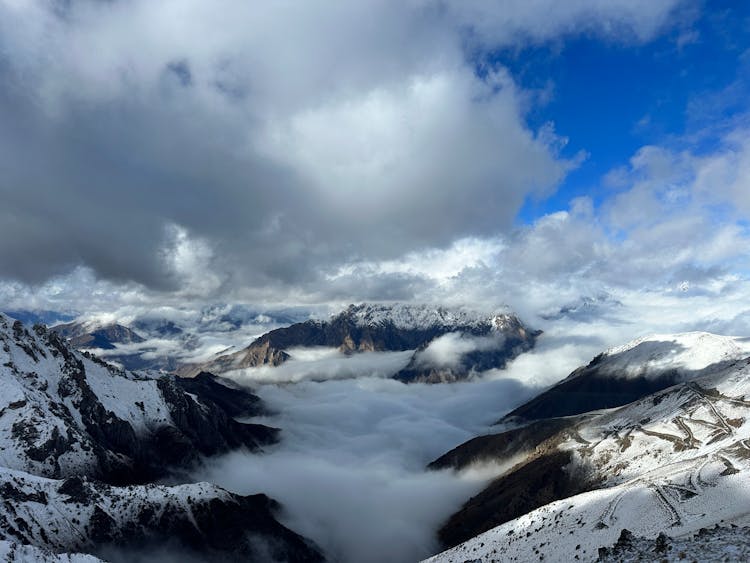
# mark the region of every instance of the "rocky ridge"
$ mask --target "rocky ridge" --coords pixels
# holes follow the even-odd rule
[[[291,359],[288,350],[293,348],[316,347],[335,348],[346,354],[382,351],[415,351],[413,358],[405,368],[395,375],[396,379],[406,382],[449,382],[467,378],[473,373],[493,368],[503,368],[506,362],[534,345],[539,332],[527,329],[516,316],[508,312],[485,315],[464,309],[402,304],[362,304],[350,306],[341,313],[325,321],[310,320],[268,332],[254,341],[243,350],[217,358],[205,364],[184,367],[179,373],[188,377],[200,372],[224,373],[233,370],[262,366],[277,366]],[[461,360],[447,365],[426,361],[424,353],[435,339],[452,334],[463,339]]]

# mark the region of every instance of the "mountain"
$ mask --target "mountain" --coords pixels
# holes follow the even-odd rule
[[[87,554],[58,553],[30,545],[20,544],[16,542],[4,540],[0,540],[0,558],[7,563],[101,563],[102,560]]]
[[[431,463],[431,468],[465,469],[478,463],[497,466],[499,475],[448,520],[438,534],[444,545],[453,548],[430,559],[434,562],[476,560],[528,561],[597,560],[599,549],[614,546],[623,535],[653,539],[661,532],[673,538],[687,538],[704,528],[747,524],[746,492],[750,486],[750,377],[750,361],[745,340],[695,333],[645,338],[604,354],[595,365],[610,366],[598,375],[608,374],[614,382],[631,377],[659,377],[670,371],[677,383],[622,407],[561,418],[541,419],[502,433],[473,439]],[[671,353],[665,346],[647,344],[672,342]]]
[[[74,348],[89,351],[127,370],[147,370],[173,373],[186,362],[195,363],[197,357],[202,362],[229,349],[235,350],[263,332],[307,318],[303,309],[260,310],[242,305],[215,304],[196,310],[180,310],[169,308],[160,308],[139,314],[126,316],[121,322],[103,323],[99,321],[84,318],[51,327],[68,340]],[[26,315],[25,318],[41,318],[41,315]]]
[[[201,371],[223,373],[232,370],[265,365],[276,366],[290,359],[289,349],[301,347],[321,347],[336,348],[346,354],[377,351],[399,351],[416,350],[409,364],[394,377],[405,382],[429,382],[452,381],[468,377],[472,372],[503,367],[508,360],[533,346],[539,333],[526,328],[515,315],[506,312],[490,315],[479,314],[465,309],[403,304],[362,304],[351,305],[341,313],[326,321],[310,320],[268,332],[240,351],[221,356],[205,364],[187,367],[180,375],[192,375]]]
[[[0,373],[3,383],[0,393],[0,444],[5,467],[52,478],[61,478],[83,474],[113,483],[145,481],[163,476],[170,465],[185,466],[203,455],[214,455],[240,446],[255,450],[276,440],[276,430],[258,425],[241,424],[233,418],[239,412],[226,410],[206,389],[201,393],[196,385],[201,384],[216,394],[225,388],[218,379],[205,375],[196,382],[183,382],[167,376],[157,378],[119,370],[90,356],[75,351],[56,333],[38,324],[31,333],[19,322],[0,314]],[[231,393],[245,398],[248,409],[245,415],[259,414],[262,410],[259,400],[247,391],[236,389]]]
[[[56,311],[46,310],[7,310],[1,312],[16,320],[20,320],[24,325],[29,326],[36,324],[54,325],[60,323],[69,322],[75,319],[76,315]]]
[[[20,323],[0,313],[0,553],[7,550],[7,560],[46,560],[45,549],[55,553],[70,552],[104,553],[107,559],[117,559],[117,549],[135,550],[174,545],[202,559],[229,561],[262,560],[299,561],[323,561],[319,549],[275,520],[280,506],[264,495],[238,496],[206,483],[159,487],[149,483],[169,475],[172,470],[185,471],[202,458],[242,447],[254,451],[277,440],[277,430],[261,425],[240,423],[234,418],[264,414],[264,407],[256,396],[206,372],[189,381],[122,371],[90,355],[75,351],[59,334],[39,324],[29,331]],[[81,555],[61,556],[57,560],[88,561]]]
[[[0,503],[0,539],[18,544],[35,546],[56,552],[89,552],[114,560],[130,560],[138,554],[179,545],[179,555],[188,560],[247,561],[323,562],[323,557],[315,546],[279,523],[274,515],[280,508],[276,502],[263,495],[239,496],[207,483],[200,483],[167,487],[154,485],[122,487],[113,487],[77,476],[62,480],[53,480],[3,468],[0,472],[0,489],[3,499]]]
[[[540,395],[506,415],[501,422],[521,422],[543,418],[574,415],[593,410],[621,406],[644,396],[705,373],[706,368],[716,369],[726,363],[750,354],[750,339],[715,335],[703,331],[671,335],[655,335],[637,339],[623,346],[611,349],[597,356],[587,365],[576,370],[565,379]]]
[[[94,324],[87,322],[74,321],[69,323],[56,325],[50,329],[69,341],[72,346],[77,349],[97,349],[110,350],[115,349],[116,344],[144,343],[144,338],[125,326],[116,323],[104,324]]]

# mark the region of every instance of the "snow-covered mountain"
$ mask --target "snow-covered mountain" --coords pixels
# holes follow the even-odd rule
[[[115,323],[103,324],[76,321],[57,325],[50,329],[68,340],[75,349],[114,349],[116,344],[131,344],[144,342],[144,338],[137,333],[125,326]]]
[[[316,547],[279,523],[273,514],[280,507],[265,495],[239,496],[207,483],[190,484],[170,487],[153,485],[114,487],[79,477],[73,477],[63,480],[52,480],[2,468],[0,472],[0,489],[3,499],[0,503],[0,537],[22,545],[40,546],[55,552],[88,552],[106,556],[118,548],[133,557],[140,552],[169,545],[179,545],[181,554],[190,554],[203,560],[315,562],[324,560]]]
[[[0,314],[0,549],[8,560],[30,561],[47,560],[45,551],[101,553],[102,548],[137,550],[174,542],[190,553],[218,560],[322,561],[320,550],[276,521],[277,503],[262,495],[242,497],[204,483],[171,487],[142,484],[167,475],[170,469],[187,470],[197,459],[239,448],[255,450],[276,440],[277,429],[238,422],[235,417],[262,414],[263,408],[258,397],[206,373],[187,381],[122,371],[86,354],[75,351],[56,333],[38,325],[29,331],[19,322]],[[60,556],[58,560],[86,561],[85,556]]]
[[[565,379],[531,401],[514,410],[505,417],[504,421],[520,421],[578,414],[593,410],[624,405],[645,395],[704,374],[709,370],[715,370],[736,359],[750,354],[750,339],[716,335],[703,332],[693,332],[673,335],[654,335],[637,339],[625,345],[610,349],[594,358],[589,364],[576,370]]]
[[[538,332],[527,329],[515,315],[506,311],[490,314],[482,314],[467,309],[405,304],[356,304],[325,321],[310,320],[268,332],[240,351],[221,356],[205,364],[189,366],[180,373],[189,376],[200,371],[223,373],[233,370],[264,365],[276,366],[290,359],[289,348],[321,347],[335,348],[347,354],[362,352],[415,350],[414,355],[409,365],[394,377],[406,382],[423,381],[430,382],[453,381],[465,378],[474,372],[503,367],[506,362],[534,345]],[[434,348],[439,348],[439,353],[432,353]]]
[[[21,311],[8,315],[30,326],[41,321],[69,341],[74,348],[91,352],[127,370],[151,370],[172,373],[184,363],[202,362],[230,348],[235,350],[266,331],[309,318],[310,312],[301,308],[268,310],[242,305],[214,304],[195,310],[185,310],[166,307],[137,313],[107,314],[85,314],[73,319],[68,315],[58,315],[48,312],[37,313]],[[43,320],[50,319],[57,324]]]
[[[448,520],[439,533],[444,544],[457,546],[430,559],[435,562],[472,561],[549,561],[596,560],[601,553],[617,561],[616,553],[624,554],[631,534],[653,541],[660,532],[688,545],[693,534],[714,526],[747,525],[750,521],[750,369],[746,340],[695,333],[647,338],[605,353],[595,362],[611,380],[656,377],[672,371],[677,383],[619,408],[556,419],[543,419],[503,433],[475,438],[432,463],[432,467],[463,469],[478,464],[494,464],[507,469]],[[568,379],[581,378],[583,369]],[[617,550],[613,547],[624,536]]]
[[[184,466],[199,455],[210,455],[238,447],[256,448],[274,441],[276,430],[261,426],[241,424],[213,401],[186,391],[183,385],[196,385],[165,376],[156,377],[119,370],[92,357],[73,351],[59,335],[38,324],[31,333],[19,322],[0,314],[0,376],[3,382],[0,393],[0,464],[6,467],[55,478],[84,474],[111,482],[147,480],[161,475],[171,463]],[[224,387],[215,380],[214,386]]]

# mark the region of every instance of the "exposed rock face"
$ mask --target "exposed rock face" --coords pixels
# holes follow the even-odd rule
[[[591,544],[612,545],[622,527],[641,533],[684,533],[747,513],[741,506],[727,505],[726,499],[747,487],[750,480],[750,423],[750,362],[744,340],[703,334],[693,334],[638,341],[606,353],[572,375],[564,384],[597,370],[597,376],[618,379],[656,381],[667,371],[677,384],[615,409],[556,419],[542,419],[500,434],[475,438],[434,461],[429,467],[463,469],[475,463],[496,463],[500,473],[484,490],[464,504],[442,527],[438,535],[446,547],[462,544],[434,561],[447,561],[470,554],[507,560],[550,559],[592,558]],[[551,410],[555,404],[548,394],[542,394]],[[577,543],[586,543],[590,552],[578,551]]]
[[[527,329],[516,316],[509,314],[499,314],[488,317],[482,322],[460,327],[454,331],[436,335],[437,340],[441,337],[459,335],[459,338],[453,338],[454,345],[462,346],[466,351],[456,358],[452,358],[448,362],[430,353],[433,348],[439,345],[435,337],[422,344],[417,350],[408,365],[395,375],[395,379],[407,382],[421,382],[432,383],[453,382],[465,379],[472,374],[492,369],[503,369],[507,362],[533,347],[537,338],[542,332]]]
[[[259,400],[247,391],[235,390],[231,414],[213,399],[223,402],[216,390],[224,387],[206,374],[188,390],[179,381],[167,376],[156,378],[119,370],[92,357],[76,352],[56,333],[39,326],[29,333],[19,322],[0,315],[0,374],[3,384],[0,394],[0,441],[9,467],[47,477],[58,478],[84,474],[112,483],[144,482],[164,475],[171,465],[184,467],[204,455],[213,455],[239,447],[256,449],[275,440],[277,430],[257,425],[241,424],[234,419],[245,404],[247,416],[258,414]]]
[[[0,314],[0,509],[0,553],[10,560],[94,561],[86,555],[66,555],[61,552],[87,552],[107,558],[113,553],[131,553],[178,545],[179,552],[207,561],[323,561],[319,548],[280,524],[274,516],[279,504],[263,495],[239,496],[205,483],[169,487],[140,484],[166,475],[169,469],[186,469],[201,456],[210,456],[240,447],[255,449],[276,441],[276,429],[238,422],[234,417],[251,416],[264,412],[258,397],[206,373],[188,381],[123,372],[89,355],[73,351],[60,335],[36,325],[31,333],[20,323]]]
[[[336,348],[347,354],[372,351],[399,351],[416,350],[414,357],[408,366],[395,376],[403,382],[449,382],[465,378],[474,372],[494,368],[502,368],[508,360],[533,347],[536,337],[541,333],[526,329],[516,317],[509,313],[483,315],[461,309],[412,305],[350,305],[344,312],[326,321],[311,320],[274,330],[258,338],[245,349],[216,359],[200,366],[187,366],[179,375],[191,376],[202,371],[221,373],[232,370],[265,365],[276,366],[290,359],[287,350],[298,347],[321,347]],[[463,337],[466,350],[459,361],[444,365],[427,362],[424,353],[435,339],[453,333]],[[471,339],[483,339],[472,349]]]
[[[0,539],[37,546],[58,552],[87,552],[106,555],[115,547],[134,553],[168,545],[179,545],[181,553],[215,561],[267,561],[314,562],[323,561],[323,557],[315,546],[279,523],[273,514],[279,506],[265,495],[237,496],[208,483],[168,487],[151,485],[116,488],[75,476],[61,481],[35,477],[24,473],[0,469],[0,490],[4,491],[0,505]]]
[[[576,420],[557,419],[548,421],[540,421],[529,426],[494,435],[478,437],[454,449],[429,465],[430,469],[454,468],[463,469],[474,464],[518,458],[516,467],[509,467],[507,472],[494,480],[483,490],[464,504],[439,530],[438,537],[445,547],[455,546],[475,536],[551,502],[589,490],[597,483],[596,477],[574,468],[572,451],[559,450],[557,446],[564,438],[566,429],[574,428]]]
[[[496,434],[479,436],[460,445],[429,464],[427,468],[432,470],[447,469],[461,470],[475,464],[491,463],[501,459],[507,459],[522,453],[530,454],[539,447],[542,443],[573,424],[574,420],[560,418],[540,421],[512,430]]]
[[[96,326],[80,322],[72,322],[55,326],[49,329],[70,342],[71,346],[76,349],[99,349],[110,350],[115,348],[115,344],[143,343],[145,339],[127,327],[116,323]]]

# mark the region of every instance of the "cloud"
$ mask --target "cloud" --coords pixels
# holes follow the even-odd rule
[[[539,0],[532,2],[517,0],[504,3],[502,7],[489,0],[451,0],[446,3],[448,10],[482,42],[493,46],[513,44],[526,40],[538,43],[583,30],[609,38],[643,41],[650,38],[661,29],[680,2],[676,1],[659,2],[618,0],[602,3],[593,3],[586,0],[573,0],[562,4],[553,0]],[[538,16],[542,13],[547,16],[542,19]]]
[[[222,375],[249,386],[255,383],[283,383],[310,380],[320,381],[335,379],[345,379],[359,377],[391,377],[406,366],[413,355],[413,351],[391,352],[367,352],[350,355],[346,355],[334,348],[292,348],[286,351],[292,358],[278,366],[262,366],[230,371]]]
[[[214,2],[128,2],[36,2],[0,2],[0,118],[4,125],[0,138],[0,198],[0,276],[39,286],[82,269],[100,279],[161,296],[177,292],[189,299],[229,296],[257,300],[323,301],[343,297],[352,290],[342,278],[329,284],[329,274],[362,260],[397,262],[410,253],[439,252],[468,237],[492,238],[508,230],[526,195],[550,193],[577,162],[559,155],[564,141],[547,125],[536,131],[525,123],[532,99],[499,64],[476,73],[476,51],[591,32],[610,39],[648,40],[666,25],[676,2],[601,3],[580,0],[568,11],[545,1],[529,8],[527,3],[381,2],[252,5],[233,0]],[[405,298],[426,288],[417,278],[393,274],[387,283],[360,283],[368,298]]]
[[[461,333],[456,332],[445,334],[432,340],[425,349],[417,352],[415,358],[417,365],[422,366],[428,366],[441,368],[446,367],[457,367],[461,362],[463,356],[471,352],[498,349],[503,345],[503,335],[480,337],[474,337]]]
[[[333,561],[366,563],[379,561],[410,562],[426,557],[438,549],[434,530],[494,474],[489,468],[460,476],[451,472],[424,472],[425,464],[482,430],[496,418],[529,396],[532,391],[515,381],[480,382],[456,385],[405,385],[395,381],[367,377],[356,380],[299,383],[295,385],[258,387],[257,392],[279,415],[264,421],[283,428],[282,444],[261,455],[236,453],[207,463],[193,478],[211,481],[239,493],[266,492],[284,504],[284,523],[320,544]]]

